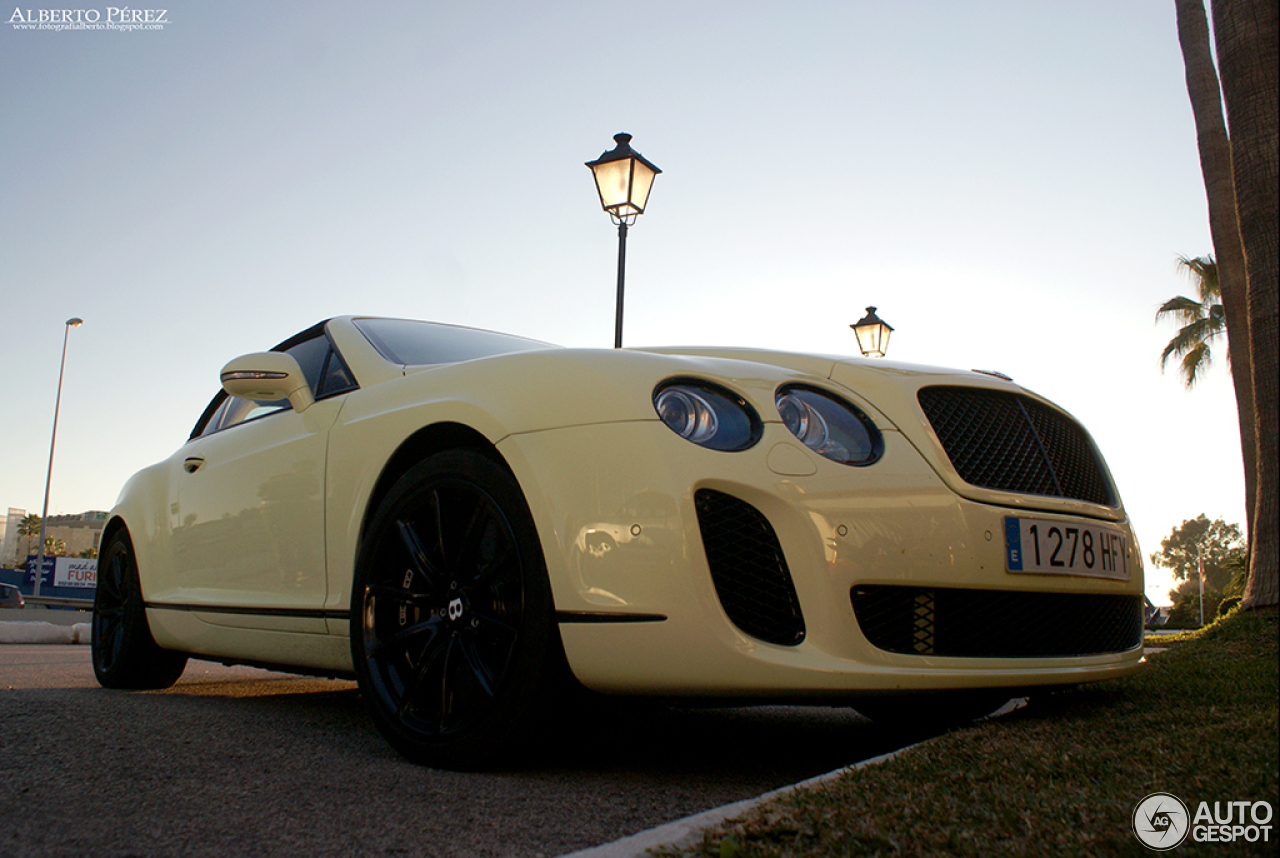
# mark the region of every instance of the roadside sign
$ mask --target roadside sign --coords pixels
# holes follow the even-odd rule
[[[96,589],[97,559],[92,559],[48,556],[44,558],[43,573],[41,577],[41,587],[62,587],[84,589]],[[32,555],[27,558],[23,585],[31,588],[34,584],[37,556]]]

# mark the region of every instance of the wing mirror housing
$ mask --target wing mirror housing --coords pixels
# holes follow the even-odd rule
[[[231,396],[260,401],[270,401],[288,399],[294,411],[301,412],[311,405],[314,400],[305,377],[295,358],[283,352],[261,352],[238,357],[229,362],[222,368],[220,376],[223,389]]]

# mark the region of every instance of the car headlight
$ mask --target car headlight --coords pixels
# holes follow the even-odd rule
[[[785,427],[807,447],[826,458],[847,465],[868,465],[877,460],[883,451],[883,440],[878,430],[866,415],[853,405],[825,392],[803,386],[788,386],[778,390],[775,397],[776,405]]]
[[[742,398],[724,388],[705,382],[689,380],[672,380],[658,387],[654,395],[654,405],[660,420],[679,436],[707,448],[723,451],[743,450],[755,444],[762,432],[762,424],[757,414]]]

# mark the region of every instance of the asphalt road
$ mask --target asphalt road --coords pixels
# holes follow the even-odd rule
[[[638,705],[588,710],[566,720],[521,768],[482,775],[422,769],[401,759],[367,721],[355,683],[315,679],[193,661],[176,687],[156,693],[101,690],[94,679],[87,646],[0,645],[0,856],[416,856],[556,856],[600,844],[805,779],[894,749],[907,740],[874,727],[849,710],[781,707],[695,711]]]

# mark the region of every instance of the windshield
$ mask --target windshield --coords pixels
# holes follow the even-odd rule
[[[557,348],[550,344],[515,336],[476,329],[411,320],[375,318],[361,318],[352,321],[384,358],[393,363],[405,365],[426,365],[450,363],[519,352]]]

